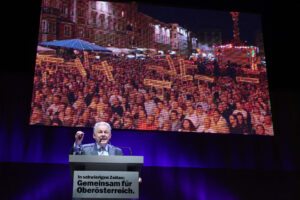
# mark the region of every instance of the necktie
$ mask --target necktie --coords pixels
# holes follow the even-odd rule
[[[104,147],[100,147],[99,151],[99,155],[108,155],[108,153],[105,149]]]

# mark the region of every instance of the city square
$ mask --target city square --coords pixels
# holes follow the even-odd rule
[[[215,16],[215,20],[227,15],[228,26],[224,30],[219,27],[199,27],[199,32],[195,28],[175,21],[170,23],[141,12],[150,10],[157,16],[158,12],[150,6],[134,3],[122,3],[95,1],[77,1],[76,5],[71,1],[64,1],[59,5],[52,4],[47,1],[42,3],[39,37],[39,47],[47,48],[37,52],[30,124],[57,126],[90,127],[97,121],[108,121],[114,129],[191,132],[206,133],[222,133],[274,135],[271,114],[271,109],[262,39],[260,34],[246,40],[240,39],[243,33],[239,28],[239,17],[250,16],[237,12],[212,12],[206,16]],[[175,8],[168,8],[171,15]],[[69,41],[72,46],[65,46]],[[187,20],[188,16],[181,16]],[[88,45],[84,48],[83,43]],[[95,45],[94,49],[89,47]]]

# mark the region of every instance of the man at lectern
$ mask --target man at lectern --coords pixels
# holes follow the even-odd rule
[[[85,133],[81,131],[77,131],[75,135],[75,142],[73,147],[71,151],[71,154],[82,155],[92,155],[113,156],[122,156],[123,154],[122,150],[121,149],[110,144],[109,145],[109,141],[111,137],[111,127],[108,123],[104,122],[99,122],[94,125],[93,132],[93,138],[95,139],[95,143],[87,144],[82,144],[82,143]]]

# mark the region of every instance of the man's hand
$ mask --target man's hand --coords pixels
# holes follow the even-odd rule
[[[77,131],[75,135],[75,144],[79,146],[79,144],[80,146],[84,137],[84,135],[85,133],[81,131]]]

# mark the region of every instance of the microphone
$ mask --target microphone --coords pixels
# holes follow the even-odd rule
[[[131,157],[132,155],[132,149],[129,147],[121,147],[119,148],[124,148],[129,150],[130,154]]]
[[[120,149],[124,148],[122,149],[128,149],[130,153],[130,156],[132,156],[132,149],[130,147],[116,146],[117,147],[122,148]],[[110,142],[109,141],[109,143],[110,143]]]
[[[131,157],[132,155],[132,149],[130,147],[116,146],[114,147],[118,147],[122,149],[122,148],[127,149],[129,150],[130,154]],[[109,140],[108,143],[109,144],[111,145],[111,142]]]

